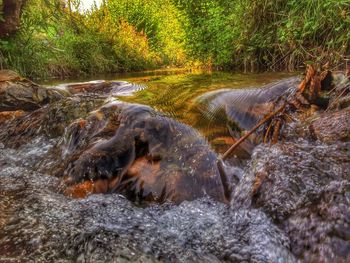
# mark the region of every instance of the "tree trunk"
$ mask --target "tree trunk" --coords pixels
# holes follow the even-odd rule
[[[3,0],[3,21],[0,21],[0,38],[8,36],[13,33],[19,29],[21,12],[27,0]]]

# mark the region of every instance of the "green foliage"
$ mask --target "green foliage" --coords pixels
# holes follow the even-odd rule
[[[168,0],[148,1],[150,0],[110,0],[108,3],[108,9],[112,16],[113,22],[116,23],[122,18],[131,25],[134,26],[137,31],[144,33],[149,41],[151,49],[152,50],[158,53],[162,60],[167,64],[180,64],[184,62],[184,53],[183,46],[184,32],[178,18],[179,13],[175,6]]]
[[[18,33],[0,41],[0,52],[1,66],[15,69],[25,76],[34,77],[45,77],[104,73],[122,71],[132,71],[157,68],[166,65],[181,65],[184,61],[184,51],[182,45],[183,31],[176,17],[176,8],[167,0],[162,0],[161,2],[132,0],[133,1],[110,1],[98,8],[83,12],[79,8],[80,0],[65,1],[57,0],[51,1],[29,0],[21,18],[21,27]],[[134,8],[129,8],[130,4]]]
[[[178,8],[182,11],[183,15],[186,19],[183,24],[187,33],[186,36],[187,44],[189,55],[195,59],[216,65],[221,65],[230,64],[232,59],[231,55],[232,51],[232,46],[235,36],[231,24],[232,20],[230,10],[226,7],[230,6],[229,1],[200,0],[181,0],[177,1]]]
[[[131,71],[157,68],[165,66],[183,66],[188,64],[222,68],[290,70],[298,69],[305,61],[330,59],[333,64],[339,64],[350,52],[350,0],[176,0],[105,0],[102,5],[83,12],[80,8],[80,0],[29,0],[22,15],[20,30],[14,35],[0,41],[0,66],[14,69],[28,77],[45,77],[104,73],[122,71]]]
[[[217,66],[242,67],[261,67],[269,69],[288,69],[292,70],[299,67],[306,60],[321,60],[326,57],[334,63],[340,63],[341,59],[350,52],[350,0],[268,0],[264,1],[258,0],[235,0],[231,1],[219,0],[174,0],[179,8],[187,19],[185,25],[187,34],[186,41],[190,49],[190,54],[192,58],[210,62]]]

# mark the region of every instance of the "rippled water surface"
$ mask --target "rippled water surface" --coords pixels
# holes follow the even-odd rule
[[[190,72],[182,70],[166,71],[161,71],[157,71],[128,73],[116,75],[98,76],[93,78],[81,79],[70,79],[63,81],[41,81],[45,85],[56,85],[66,83],[78,82],[95,80],[97,78],[109,80],[122,80],[143,85],[147,88],[129,97],[120,97],[121,100],[133,103],[138,103],[148,105],[172,118],[176,119],[183,123],[187,124],[196,129],[211,142],[212,146],[219,152],[223,152],[227,149],[227,145],[232,143],[231,135],[229,135],[227,126],[229,122],[224,114],[219,114],[212,116],[207,114],[207,109],[202,105],[198,99],[201,95],[218,90],[233,89],[238,89],[262,86],[278,80],[297,75],[293,73],[274,72],[257,74],[251,74],[220,72],[204,72],[200,71]]]
[[[238,89],[252,87],[258,87],[292,75],[289,73],[276,73],[254,74],[233,74],[221,72],[215,72],[211,73],[191,73],[174,75],[159,77],[153,77],[146,81],[146,79],[134,79],[147,85],[147,89],[144,90],[127,99],[127,101],[149,105],[157,110],[165,113],[169,116],[176,119],[197,129],[210,140],[222,136],[227,136],[227,121],[223,115],[218,120],[217,116],[208,119],[202,112],[201,105],[197,99],[201,95],[205,93],[221,89]]]

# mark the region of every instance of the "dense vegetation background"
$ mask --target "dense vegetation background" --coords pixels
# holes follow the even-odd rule
[[[24,0],[19,29],[0,38],[0,67],[14,69],[29,77],[46,77],[142,70],[164,67],[195,66],[223,69],[267,70],[296,70],[306,61],[329,59],[336,65],[343,63],[350,51],[350,0],[169,0],[104,0],[100,5],[84,11],[80,8],[80,0]],[[0,0],[0,10],[4,10],[5,0]],[[4,21],[6,17],[5,11],[0,17]]]

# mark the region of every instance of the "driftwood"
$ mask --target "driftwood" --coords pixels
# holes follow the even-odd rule
[[[248,132],[231,146],[223,155],[222,158],[224,161],[238,146],[251,135],[260,127],[275,116],[284,110],[286,106],[286,104],[284,103],[276,110],[266,116]]]

